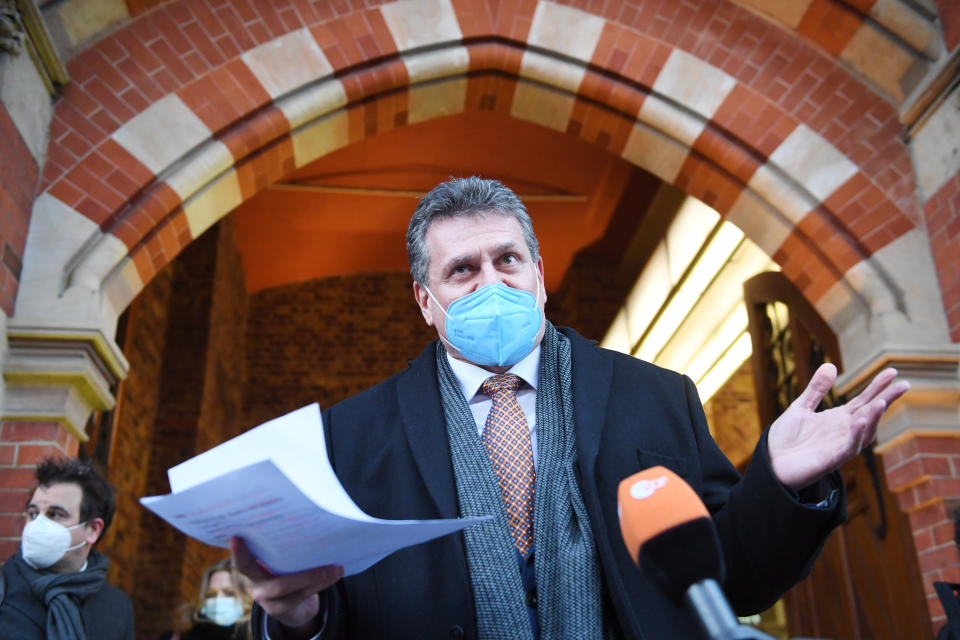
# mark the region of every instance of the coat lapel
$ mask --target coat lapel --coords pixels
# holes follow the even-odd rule
[[[411,363],[411,367],[397,382],[398,399],[402,421],[412,453],[421,476],[442,518],[455,518],[459,516],[454,477],[436,371],[436,342],[431,342],[416,360]]]
[[[574,406],[574,414],[579,465],[584,478],[592,478],[594,465],[598,452],[607,410],[607,406],[612,376],[612,358],[603,358],[593,342],[587,340],[571,329],[562,327],[561,332],[570,339],[571,347]]]

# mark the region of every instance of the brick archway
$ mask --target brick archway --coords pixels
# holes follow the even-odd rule
[[[910,162],[899,134],[896,110],[835,63],[796,38],[729,4],[703,8],[706,17],[664,30],[648,24],[621,24],[584,11],[547,2],[527,3],[493,13],[482,1],[385,4],[295,29],[292,20],[271,26],[273,34],[227,58],[210,42],[189,35],[201,27],[212,34],[230,27],[221,17],[175,3],[141,17],[76,57],[71,69],[75,79],[56,110],[49,161],[34,216],[53,223],[34,227],[38,234],[79,213],[84,231],[61,249],[63,270],[34,277],[28,260],[22,285],[57,290],[62,305],[97,293],[106,328],[153,275],[205,229],[264,186],[325,153],[392,127],[463,111],[491,109],[580,137],[622,156],[713,206],[771,254],[810,300],[826,311],[851,308],[864,317],[877,307],[905,310],[904,287],[876,253],[911,231],[918,220]],[[755,47],[733,47],[728,36],[705,37],[717,20],[735,21],[759,38]],[[784,48],[791,53],[790,69],[758,68],[757,58]],[[794,77],[796,87],[811,85],[805,96],[785,95],[777,76]],[[127,65],[103,65],[120,50],[128,52]]]

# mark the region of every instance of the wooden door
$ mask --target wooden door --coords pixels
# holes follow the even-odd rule
[[[789,635],[837,640],[933,640],[909,521],[886,483],[885,474],[871,446],[840,469],[847,487],[848,520],[831,535],[810,576],[789,592],[784,599]],[[763,273],[744,283],[744,291],[753,346],[752,364],[761,424],[770,425],[806,386],[817,367],[827,360],[843,370],[836,336],[812,306],[782,273]],[[820,409],[845,401],[831,392]]]

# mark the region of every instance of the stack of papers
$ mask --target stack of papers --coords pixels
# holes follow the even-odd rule
[[[242,537],[253,554],[274,573],[289,573],[330,564],[343,565],[345,575],[357,574],[398,549],[452,533],[490,517],[435,520],[382,520],[367,515],[353,503],[334,473],[327,456],[319,405],[313,404],[254,428],[167,471],[172,494],[141,498],[141,503],[180,531],[207,544],[227,548],[232,535]]]

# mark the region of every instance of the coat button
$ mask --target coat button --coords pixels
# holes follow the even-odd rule
[[[460,625],[456,625],[450,629],[449,636],[452,640],[460,640],[465,637],[465,633],[463,629]]]
[[[529,607],[536,609],[538,605],[537,592],[536,588],[532,588],[526,592],[526,602]]]

